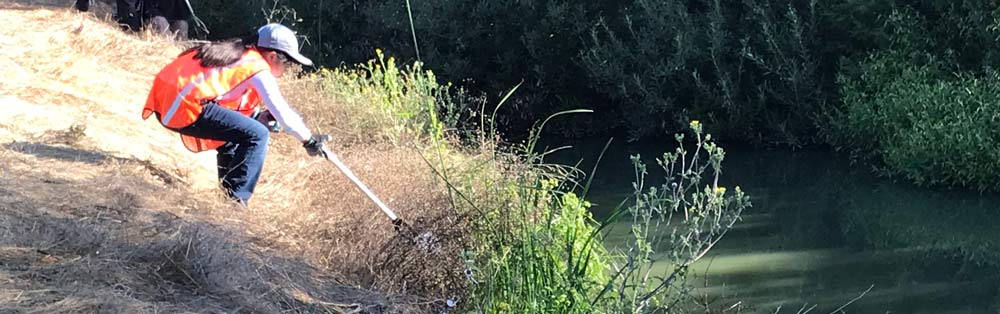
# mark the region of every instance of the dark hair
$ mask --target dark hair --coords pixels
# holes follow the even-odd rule
[[[280,62],[285,63],[291,62],[298,63],[297,60],[296,60],[289,55],[283,51],[275,49],[268,48],[262,47],[256,47],[257,50],[261,52],[276,52]]]
[[[238,61],[246,50],[256,48],[257,34],[248,37],[204,44],[193,47],[182,52],[181,56],[192,51],[197,51],[193,59],[200,60],[203,67],[220,67],[229,65]]]

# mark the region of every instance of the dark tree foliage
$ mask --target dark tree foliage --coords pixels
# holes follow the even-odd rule
[[[514,98],[501,109],[499,120],[513,135],[560,109],[594,108],[595,114],[558,119],[548,130],[568,136],[623,133],[633,139],[670,134],[683,128],[691,118],[704,120],[727,139],[763,143],[801,145],[825,141],[832,113],[842,106],[837,78],[840,73],[855,73],[871,53],[890,47],[892,37],[883,27],[892,12],[906,8],[925,18],[927,30],[923,37],[932,43],[929,53],[948,58],[952,70],[982,72],[997,62],[997,4],[987,0],[828,0],[629,0],[625,1],[509,0],[482,1],[464,0],[410,1],[418,47],[414,47],[406,0],[372,1],[279,0],[221,1],[194,1],[198,15],[210,25],[212,39],[238,36],[269,20],[290,24],[309,40],[303,50],[324,66],[360,63],[372,58],[376,47],[405,61],[416,61],[418,49],[421,61],[442,78],[485,94],[491,107],[513,86],[522,83]]]

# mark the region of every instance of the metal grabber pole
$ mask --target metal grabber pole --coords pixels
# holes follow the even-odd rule
[[[389,218],[398,231],[403,224],[403,221],[370,190],[338,157],[324,145],[321,149],[323,156],[337,167],[350,181],[382,210]]]

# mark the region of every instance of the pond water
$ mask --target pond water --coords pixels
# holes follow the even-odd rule
[[[907,182],[878,177],[862,164],[855,164],[829,149],[773,150],[728,147],[720,185],[740,186],[750,195],[753,207],[747,210],[733,230],[703,259],[693,266],[696,298],[718,310],[740,302],[744,313],[799,313],[801,308],[817,307],[808,313],[829,313],[871,288],[865,296],[844,309],[844,313],[999,313],[1000,217],[1000,196],[969,191],[944,191],[919,187]],[[618,141],[612,144],[597,169],[587,198],[595,203],[594,214],[599,218],[632,193],[631,183],[635,180],[629,155],[640,154],[652,170],[656,169],[654,158],[674,149],[674,141],[648,141],[633,143]],[[549,141],[544,147],[571,145],[572,149],[562,150],[548,155],[546,162],[574,165],[589,172],[607,139]],[[607,239],[609,247],[624,237],[627,228],[615,227]],[[662,171],[651,171],[647,185],[662,177]]]

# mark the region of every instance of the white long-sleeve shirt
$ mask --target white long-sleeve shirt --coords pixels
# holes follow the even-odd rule
[[[290,107],[280,92],[276,78],[268,71],[261,71],[251,77],[238,85],[218,99],[222,101],[232,100],[242,97],[248,88],[253,88],[261,98],[266,108],[274,117],[277,122],[282,126],[283,130],[301,141],[308,140],[312,135],[311,131],[305,124],[300,115]]]

